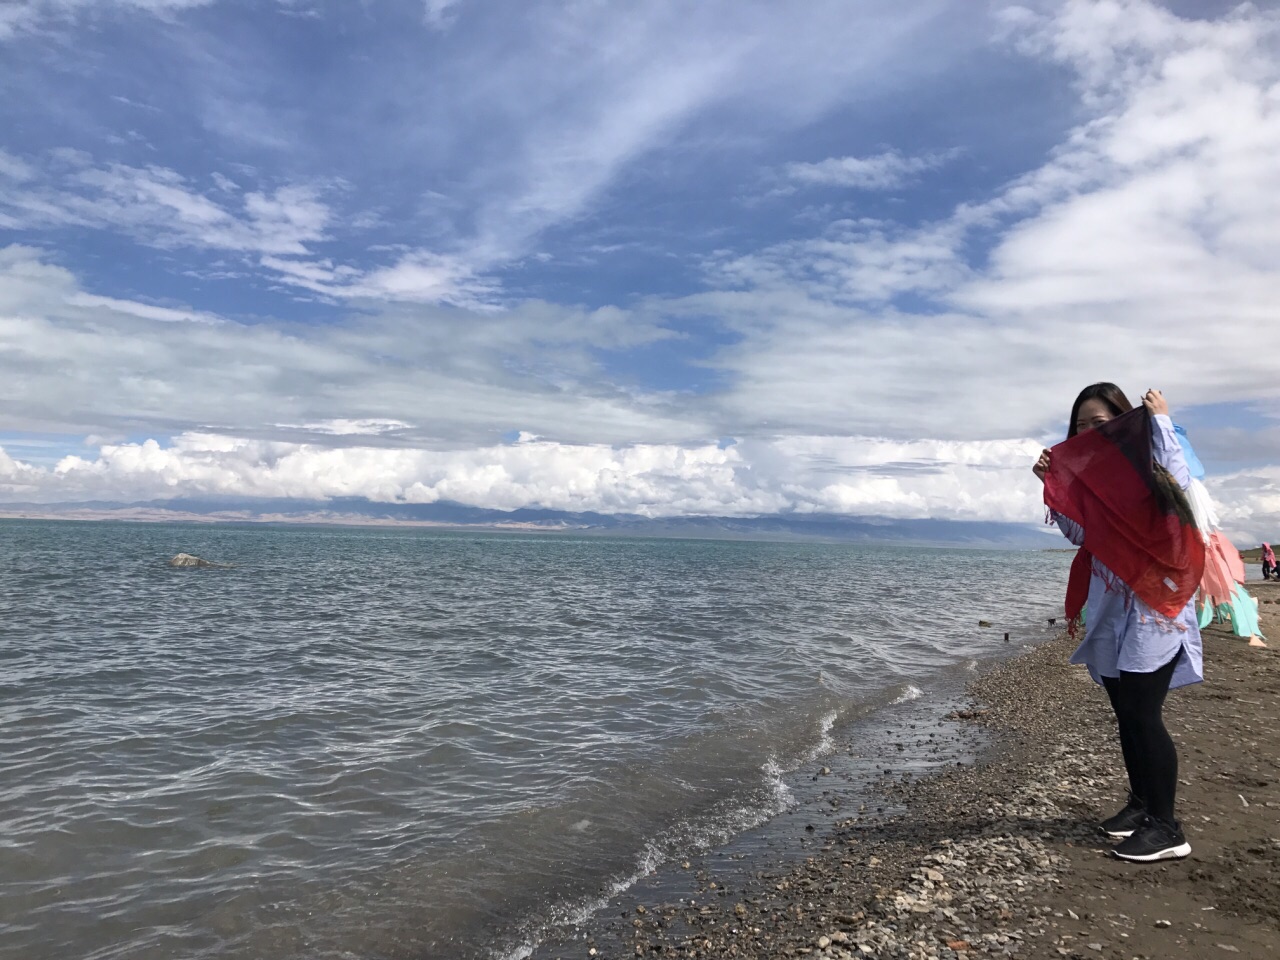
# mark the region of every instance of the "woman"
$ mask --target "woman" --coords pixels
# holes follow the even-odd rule
[[[1262,545],[1262,575],[1264,580],[1270,580],[1273,574],[1280,580],[1280,570],[1277,570],[1275,554],[1270,544],[1264,542]]]
[[[1145,570],[1129,579],[1144,583],[1143,597],[1097,558],[1083,552],[1080,559],[1089,560],[1085,636],[1070,661],[1088,666],[1092,679],[1104,686],[1118,721],[1121,747],[1130,787],[1128,804],[1101,824],[1102,831],[1120,842],[1113,852],[1120,859],[1143,862],[1185,857],[1191,852],[1174,811],[1178,771],[1177,750],[1163,722],[1162,709],[1168,689],[1202,681],[1202,651],[1193,593],[1203,571],[1203,553],[1181,609],[1153,609]],[[1190,474],[1163,397],[1159,390],[1149,390],[1142,399],[1150,420],[1151,476],[1189,517],[1190,509],[1181,493],[1190,484]],[[1100,428],[1134,408],[1114,383],[1096,383],[1084,389],[1073,404],[1067,440]],[[1046,485],[1046,503],[1060,502],[1051,451],[1044,450],[1032,470]],[[1051,508],[1051,516],[1068,539],[1083,548],[1086,539],[1084,525]],[[1190,534],[1204,551],[1192,520]],[[1155,554],[1166,547],[1162,544],[1149,547]]]

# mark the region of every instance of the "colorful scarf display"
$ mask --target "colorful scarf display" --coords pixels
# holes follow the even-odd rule
[[[1251,643],[1257,645],[1262,635],[1258,624],[1257,599],[1249,595],[1245,587],[1246,573],[1241,554],[1221,530],[1215,508],[1200,478],[1205,474],[1184,431],[1175,425],[1175,433],[1188,463],[1198,465],[1191,468],[1192,478],[1186,493],[1197,525],[1206,544],[1206,558],[1200,593],[1201,610],[1198,623],[1203,630],[1216,617],[1221,623],[1229,620],[1235,635],[1249,638]],[[1271,548],[1263,543],[1263,564]]]
[[[1246,575],[1244,565],[1239,552],[1229,539],[1217,529],[1207,536],[1207,549],[1205,569],[1202,581],[1202,592],[1209,602],[1216,604],[1227,603],[1233,595],[1237,585],[1245,583]]]
[[[1153,463],[1150,414],[1140,407],[1054,446],[1044,486],[1044,501],[1048,508],[1073,520],[1084,529],[1084,546],[1077,552],[1069,577],[1065,609],[1069,621],[1074,623],[1087,602],[1093,556],[1154,611],[1171,619],[1177,617],[1200,585],[1205,565],[1205,542],[1184,499],[1167,473]]]

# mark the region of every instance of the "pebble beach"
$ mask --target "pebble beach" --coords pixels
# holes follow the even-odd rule
[[[1250,582],[1270,648],[1251,647],[1217,624],[1204,631],[1206,683],[1171,693],[1165,715],[1180,755],[1178,813],[1194,852],[1184,860],[1141,865],[1117,862],[1095,824],[1123,804],[1126,786],[1112,715],[1103,692],[1067,660],[1074,644],[1063,634],[981,673],[968,686],[969,703],[937,717],[933,730],[917,729],[918,745],[950,732],[974,745],[972,753],[920,777],[888,771],[871,788],[874,798],[841,794],[839,783],[807,803],[834,817],[803,810],[805,855],[780,864],[707,860],[684,864],[688,894],[647,900],[643,888],[624,895],[583,926],[577,938],[539,950],[538,957],[930,958],[953,960],[983,956],[1038,958],[1273,958],[1280,952],[1280,583]]]

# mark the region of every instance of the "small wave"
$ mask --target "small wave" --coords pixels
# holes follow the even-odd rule
[[[772,759],[765,762],[762,769],[766,779],[766,784],[772,799],[771,809],[769,815],[775,815],[791,808],[796,802],[795,796],[783,778],[783,769]]]
[[[893,700],[893,704],[899,704],[909,702],[918,699],[924,695],[923,690],[917,686],[908,684],[901,694]]]
[[[716,813],[698,822],[684,820],[646,842],[637,856],[633,870],[614,879],[601,893],[552,905],[536,928],[526,927],[521,941],[515,945],[495,948],[492,954],[493,960],[528,960],[551,930],[579,928],[607,906],[611,899],[622,894],[677,855],[695,851],[705,852],[725,843],[735,835],[751,829],[795,806],[796,798],[784,778],[786,770],[772,758],[762,764],[764,796],[757,803],[741,802],[723,807]],[[820,723],[823,741],[827,743],[838,714],[833,712],[823,717]]]
[[[512,946],[496,949],[492,955],[494,960],[527,960],[544,940],[547,930],[555,928],[574,928],[582,926],[595,914],[607,906],[610,896],[620,893],[637,880],[638,876],[624,885],[614,884],[607,893],[593,896],[581,900],[557,904],[551,908],[541,929]]]
[[[830,753],[836,749],[836,745],[831,736],[831,732],[838,718],[838,712],[833,710],[822,715],[818,721],[819,731],[818,740],[806,751],[801,759],[801,764],[810,762],[819,757]],[[768,764],[766,764],[766,773],[768,773]]]
[[[536,944],[526,942],[502,951],[493,953],[493,960],[526,960],[532,953],[535,948]]]
[[[537,932],[530,933],[517,945],[493,952],[493,960],[527,960],[543,941],[549,930],[579,928],[607,906],[611,899],[623,893],[644,878],[652,874],[671,857],[658,841],[647,841],[637,859],[635,870],[612,881],[602,893],[553,905]]]

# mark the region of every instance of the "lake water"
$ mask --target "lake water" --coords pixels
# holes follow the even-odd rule
[[[547,922],[569,918],[667,860],[719,843],[787,808],[786,773],[831,749],[831,732],[900,698],[924,695],[941,676],[1003,651],[1003,631],[1028,632],[1059,612],[1069,555],[1059,553],[458,533],[397,529],[250,527],[0,521],[0,957],[9,959],[521,957]],[[232,569],[171,570],[165,561],[180,550],[235,565]]]

